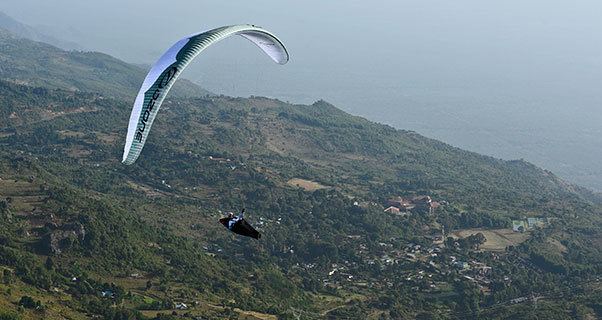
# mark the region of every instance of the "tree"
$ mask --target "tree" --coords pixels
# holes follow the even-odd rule
[[[447,237],[445,241],[445,243],[446,247],[450,248],[454,248],[455,244],[455,239],[452,237]]]
[[[6,285],[8,285],[12,283],[12,277],[13,273],[9,270],[8,269],[4,269],[3,272],[3,283]]]
[[[45,266],[47,270],[53,270],[54,268],[54,262],[51,257],[47,257],[46,261],[45,262]]]
[[[470,245],[478,250],[480,246],[481,245],[486,242],[486,238],[480,231],[479,233],[470,235],[468,238]]]
[[[22,296],[19,302],[19,305],[29,309],[36,309],[41,307],[41,303],[39,301],[35,301],[32,297],[28,296]]]
[[[6,200],[0,200],[0,216],[10,216],[9,202]]]

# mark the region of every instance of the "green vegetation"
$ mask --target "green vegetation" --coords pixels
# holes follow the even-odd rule
[[[49,65],[33,68],[30,74],[15,69],[21,80],[0,81],[0,136],[0,319],[83,319],[98,315],[106,319],[235,318],[355,318],[381,319],[524,318],[545,317],[556,319],[600,317],[602,252],[601,209],[586,190],[575,187],[524,161],[505,161],[464,151],[431,139],[348,115],[322,100],[306,107],[265,98],[175,97],[166,101],[138,163],[124,167],[120,162],[131,101],[117,94],[105,95],[103,90],[112,90],[102,76],[88,82],[93,72],[85,68],[70,73],[71,81],[86,83],[81,92],[65,89],[64,78]],[[512,220],[527,217],[552,218],[545,228],[529,231],[527,239],[497,251],[483,250],[488,232],[474,232],[458,239],[446,238],[451,232],[469,229],[488,230],[510,228]],[[432,214],[395,215],[383,212],[385,200],[393,196],[426,195],[445,203]],[[221,212],[247,207],[248,217],[263,234],[261,242],[234,236],[215,223]],[[1,55],[22,51],[20,66],[41,62],[36,55],[67,53],[42,45],[3,37]],[[89,65],[112,58],[98,54],[74,53],[65,62],[68,66]],[[129,79],[131,65],[108,69],[111,79]],[[320,188],[300,188],[289,181],[309,181]]]

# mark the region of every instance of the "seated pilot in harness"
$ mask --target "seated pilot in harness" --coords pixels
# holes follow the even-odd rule
[[[233,212],[229,212],[227,217],[219,219],[219,222],[231,231],[237,234],[250,237],[257,239],[261,238],[261,234],[257,231],[244,219],[244,215],[245,209],[243,208],[238,216],[234,216]]]

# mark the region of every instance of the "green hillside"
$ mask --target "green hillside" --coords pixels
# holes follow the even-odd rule
[[[293,105],[267,98],[187,97],[172,95],[166,100],[139,161],[130,167],[119,164],[132,98],[121,96],[115,83],[130,84],[133,94],[141,78],[130,75],[131,67],[101,54],[65,53],[38,43],[2,38],[0,56],[4,59],[22,51],[17,66],[36,65],[35,69],[10,72],[23,78],[9,77],[4,70],[0,75],[0,150],[0,319],[172,319],[277,319],[458,319],[477,318],[510,319],[589,319],[601,316],[602,208],[589,200],[592,194],[524,161],[505,161],[464,151],[409,131],[398,130],[347,114],[322,100],[310,105]],[[264,234],[260,241],[234,236],[216,222],[226,211],[234,211],[246,206],[248,219]],[[399,195],[407,199],[427,195],[439,205],[430,209],[413,208],[407,212],[385,212],[388,200]],[[98,68],[83,67],[71,54],[114,62],[107,77],[97,74]],[[56,71],[56,63],[42,64],[40,56],[69,56],[62,61],[70,71],[70,79]],[[521,233],[511,231],[512,220],[520,221],[538,217],[543,224]],[[175,308],[178,303],[187,304],[184,310]],[[85,84],[71,91],[74,83]]]
[[[90,91],[97,92],[105,96],[115,96],[133,99],[139,88],[146,74],[147,70],[135,65],[127,63],[100,52],[66,51],[48,44],[18,37],[0,27],[0,77],[16,83],[28,85],[79,91]],[[210,93],[185,79],[177,82],[174,86],[173,91],[175,95],[184,96],[202,96]]]

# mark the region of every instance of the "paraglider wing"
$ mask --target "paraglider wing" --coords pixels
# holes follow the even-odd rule
[[[136,98],[130,118],[122,162],[128,165],[134,163],[142,150],[151,127],[163,101],[180,74],[193,59],[206,48],[219,41],[234,35],[239,35],[254,43],[275,62],[281,64],[287,63],[289,59],[288,53],[281,41],[268,31],[259,27],[251,25],[236,25],[219,28],[190,36],[180,40],[167,50],[151,69],[146,77]]]

